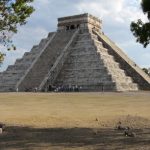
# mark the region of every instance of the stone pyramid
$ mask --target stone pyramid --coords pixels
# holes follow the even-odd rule
[[[51,32],[46,39],[41,40],[40,44],[33,47],[31,51],[24,54],[23,58],[17,59],[14,65],[8,66],[7,70],[1,73],[0,74],[0,92],[17,91],[33,91],[35,88],[39,91],[49,91],[49,87],[53,86],[57,87],[62,86],[78,86],[83,91],[129,91],[146,90],[150,90],[150,78],[130,59],[128,57],[122,50],[103,33],[101,28],[102,24],[102,21],[95,17],[89,14],[82,14],[78,15],[60,18],[58,20],[58,25],[57,32]]]

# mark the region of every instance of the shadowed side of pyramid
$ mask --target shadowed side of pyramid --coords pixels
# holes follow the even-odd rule
[[[124,70],[127,76],[131,77],[132,81],[138,85],[139,90],[150,90],[150,78],[141,68],[126,55],[114,42],[105,35],[102,33],[98,32],[94,30],[93,33],[97,35],[98,39],[98,40],[102,42],[104,47],[107,49],[108,49],[108,53],[114,57],[114,61],[115,61],[120,64],[119,65],[122,70]]]

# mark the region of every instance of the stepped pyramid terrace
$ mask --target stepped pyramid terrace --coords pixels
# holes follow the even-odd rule
[[[14,65],[8,66],[7,70],[0,73],[0,92],[27,91],[32,91],[35,89],[38,91],[50,91],[52,87],[79,87],[81,91],[127,91],[150,90],[150,80],[149,76],[145,74],[140,67],[136,64],[110,39],[102,32],[102,21],[96,17],[89,14],[82,14],[80,15],[71,16],[60,18],[58,20],[58,26],[56,32],[49,32],[47,39],[42,39],[39,45],[34,45],[30,52],[26,52],[21,59],[17,59]]]

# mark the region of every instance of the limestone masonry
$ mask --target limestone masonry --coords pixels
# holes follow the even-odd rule
[[[46,39],[42,39],[39,45],[34,46],[30,52],[26,52],[22,59],[17,59],[14,65],[8,66],[7,70],[1,73],[0,74],[0,92],[17,91],[32,91],[35,89],[39,91],[48,91],[50,87],[54,86],[57,87],[63,86],[64,87],[78,86],[83,91],[129,91],[146,90],[150,90],[150,78],[130,59],[128,57],[123,51],[102,32],[102,21],[99,19],[89,14],[82,14],[78,15],[60,18],[58,20],[58,25],[57,32],[51,32]]]

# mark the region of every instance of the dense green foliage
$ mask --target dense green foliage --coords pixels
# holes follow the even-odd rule
[[[150,73],[148,69],[147,68],[143,68],[143,71],[150,76]]]
[[[26,19],[33,13],[34,9],[33,7],[29,5],[34,0],[0,0],[0,44],[4,44],[2,45],[7,46],[8,51],[9,50],[13,49],[14,50],[16,49],[14,45],[12,44],[11,37],[13,34],[17,33],[17,29],[19,25],[20,26],[26,24]],[[2,62],[4,58],[4,53],[3,55],[0,51],[0,61]]]
[[[142,0],[141,5],[142,9],[144,13],[145,14],[146,14],[149,21],[147,23],[143,23],[141,19],[140,19],[136,22],[132,22],[131,25],[131,30],[133,33],[133,34],[136,38],[137,42],[141,43],[141,45],[142,43],[144,47],[147,47],[148,44],[150,44],[150,0]]]

